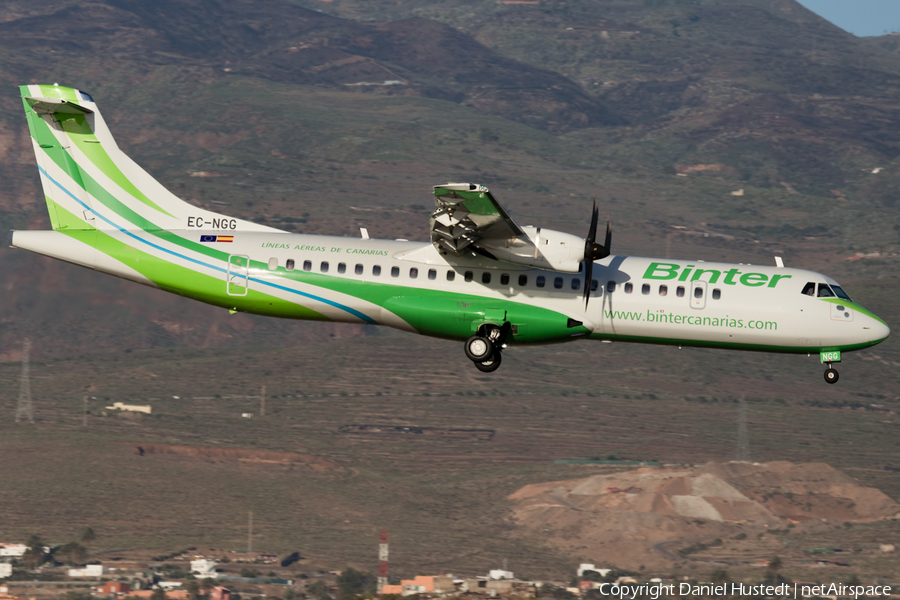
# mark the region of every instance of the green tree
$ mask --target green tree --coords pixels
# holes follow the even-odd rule
[[[152,593],[149,600],[167,600],[167,596],[165,590],[161,588],[156,588]]]
[[[727,571],[723,569],[718,569],[711,574],[711,579],[712,583],[721,584],[730,582],[730,577]]]
[[[331,600],[331,596],[329,592],[329,587],[321,578],[308,585],[306,589],[309,596],[318,600]]]
[[[780,572],[784,565],[782,559],[775,555],[769,562],[765,583],[772,585],[778,585],[784,583],[790,583]]]
[[[375,594],[376,578],[369,573],[355,570],[355,569],[348,567],[337,578],[339,600],[349,600],[366,596],[370,596]]]
[[[58,562],[70,565],[84,565],[88,559],[88,553],[86,548],[77,542],[70,542],[56,549],[53,553],[53,558]]]
[[[34,569],[46,562],[47,556],[44,549],[45,545],[39,536],[33,534],[26,543],[27,549],[22,558],[23,565],[29,569]]]
[[[96,535],[94,531],[91,527],[84,527],[79,534],[77,541],[83,544],[91,542],[96,539]]]
[[[189,600],[200,600],[204,597],[201,593],[200,586],[196,579],[188,581],[185,585],[185,589],[187,592]]]

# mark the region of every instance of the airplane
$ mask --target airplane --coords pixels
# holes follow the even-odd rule
[[[452,182],[434,187],[435,209],[430,218],[430,242],[370,239],[364,228],[359,238],[296,234],[195,207],[175,196],[119,149],[91,94],[55,84],[19,86],[53,230],[11,232],[11,245],[237,312],[288,318],[382,325],[413,333],[463,342],[464,355],[482,372],[495,372],[507,347],[568,342],[582,339],[819,355],[827,383],[836,383],[842,354],[882,343],[891,334],[886,322],[853,300],[834,279],[820,273],[787,267],[776,256],[776,267],[612,255],[609,220],[603,244],[597,242],[598,209],[595,201],[587,238],[515,222],[485,185]]]

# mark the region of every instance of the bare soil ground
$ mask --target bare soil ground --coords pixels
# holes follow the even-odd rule
[[[732,547],[727,549],[728,558],[719,557],[724,538],[745,537],[809,522],[855,523],[900,518],[900,506],[879,490],[861,486],[850,477],[822,463],[793,464],[784,461],[761,464],[712,462],[697,468],[674,467],[641,469],[572,480],[528,485],[508,496],[515,504],[514,514],[518,524],[546,536],[547,542],[570,552],[593,556],[602,563],[619,565],[625,568],[671,568],[678,560],[691,557],[692,552],[672,553],[673,549],[690,547],[693,542],[705,542],[709,547],[695,547],[707,560],[743,565],[768,560],[776,549],[768,545],[754,548],[736,560]]]

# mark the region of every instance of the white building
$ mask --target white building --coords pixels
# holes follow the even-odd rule
[[[8,563],[0,563],[0,579],[10,577],[12,574],[13,569],[12,568],[12,564]]]
[[[190,564],[192,573],[198,578],[216,578],[218,574],[215,571],[217,563],[213,561],[204,559],[199,559],[197,560],[193,560]]]
[[[24,544],[0,544],[0,557],[22,557],[27,550],[27,546]]]
[[[585,571],[595,571],[599,573],[601,577],[604,577],[612,570],[610,569],[597,568],[594,564],[583,563],[578,566],[577,572],[577,576],[582,577]]]
[[[157,586],[162,589],[167,591],[176,589],[182,587],[182,582],[176,581],[160,581]]]
[[[498,569],[489,571],[489,579],[494,580],[503,580],[501,579],[511,580],[515,578],[513,572]]]
[[[68,577],[102,577],[107,573],[107,569],[102,565],[92,564],[94,565],[88,565],[81,569],[68,569]]]
[[[128,405],[121,402],[116,402],[111,406],[107,406],[106,409],[111,410],[119,410],[124,411],[139,412],[147,414],[151,414],[152,410],[151,405]]]

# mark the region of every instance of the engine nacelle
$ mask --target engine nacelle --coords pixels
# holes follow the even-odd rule
[[[579,273],[584,256],[585,240],[575,235],[538,227],[528,226],[522,228],[526,235],[510,239],[503,246],[491,245],[490,251],[497,259],[544,269],[573,273]]]

